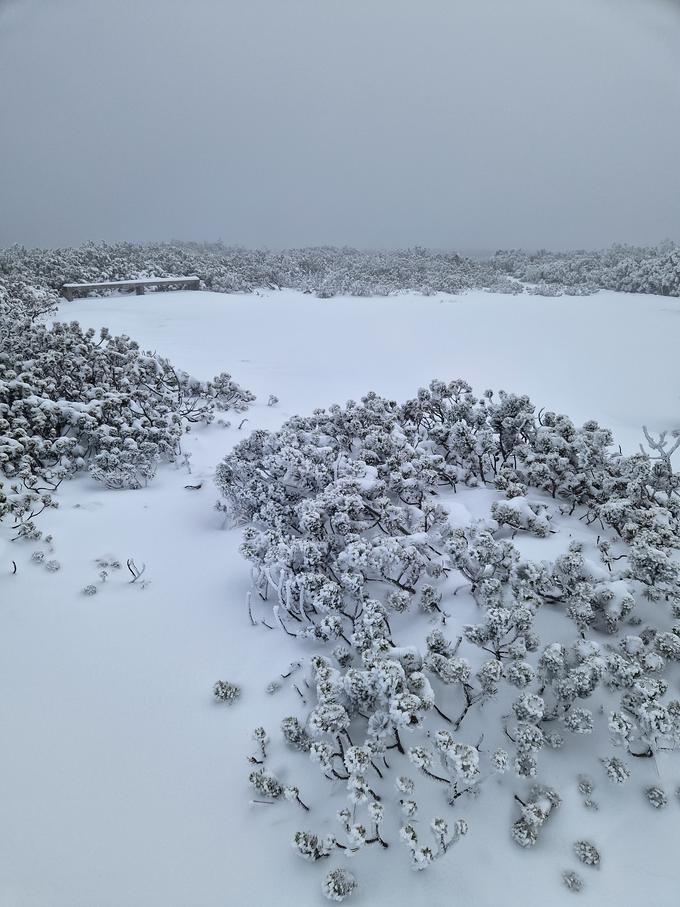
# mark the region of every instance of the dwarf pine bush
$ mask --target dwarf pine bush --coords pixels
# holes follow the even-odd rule
[[[653,786],[646,789],[645,794],[650,805],[656,809],[662,809],[668,804],[668,798],[664,790],[658,786]]]
[[[338,902],[342,901],[353,893],[358,886],[354,875],[349,871],[342,868],[336,868],[326,875],[322,884],[322,892],[327,899]]]
[[[567,889],[575,893],[580,892],[583,888],[583,880],[578,874],[573,871],[565,871],[562,875],[563,882]]]
[[[394,797],[402,818],[400,834],[415,868],[425,869],[463,833],[443,814],[433,822],[434,842],[412,823],[421,812],[413,781],[402,774],[407,759],[425,782],[439,788],[445,810],[482,794],[488,778],[504,775],[522,809],[510,833],[522,847],[532,847],[561,802],[544,763],[567,749],[579,769],[599,763],[610,781],[623,783],[644,757],[676,747],[680,741],[680,707],[668,679],[680,637],[680,573],[677,567],[680,519],[678,483],[667,467],[643,453],[626,457],[613,447],[611,434],[593,421],[578,429],[565,415],[536,413],[528,397],[489,392],[477,399],[464,381],[435,382],[402,405],[369,393],[363,400],[292,418],[278,432],[255,431],[217,466],[216,481],[232,517],[245,524],[242,551],[250,563],[261,610],[271,609],[270,621],[311,653],[304,661],[306,714],[286,717],[281,727],[291,753],[307,754],[331,786],[346,786],[347,806],[337,813],[341,831],[331,839],[301,832],[296,847],[313,860],[340,848],[352,853],[366,846],[388,847],[395,838],[382,807]],[[534,562],[523,556],[513,537],[519,532],[559,541],[561,522],[568,515],[584,528],[550,559]],[[451,524],[446,501],[485,488],[489,515]],[[402,628],[417,619],[425,623],[423,647],[400,644]],[[579,842],[577,857],[598,866],[600,853],[587,842]]]
[[[93,330],[83,330],[76,322],[47,324],[39,319],[55,307],[56,294],[0,278],[0,471],[6,478],[6,484],[0,487],[0,518],[10,512],[18,537],[40,538],[35,519],[47,508],[56,506],[55,492],[62,481],[87,468],[95,479],[112,488],[139,488],[153,478],[159,462],[172,459],[179,453],[182,434],[190,424],[212,422],[216,412],[229,409],[244,410],[254,397],[224,373],[207,382],[195,379],[154,353],[144,352],[127,336],[112,337],[104,327],[97,336]]]
[[[596,867],[600,865],[601,858],[598,850],[591,842],[585,841],[579,841],[574,844],[574,854],[580,861],[586,865]]]
[[[232,704],[241,696],[241,689],[236,685],[227,681],[218,680],[213,687],[213,695],[217,701]]]

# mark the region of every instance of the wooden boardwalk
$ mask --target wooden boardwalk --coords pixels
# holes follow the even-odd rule
[[[143,295],[147,288],[179,289],[198,290],[200,286],[200,278],[195,276],[154,278],[145,278],[87,283],[67,283],[62,286],[62,294],[66,299],[70,300],[80,295],[99,290],[130,290],[134,289],[137,295]]]

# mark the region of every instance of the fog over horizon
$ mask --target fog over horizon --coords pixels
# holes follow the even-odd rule
[[[67,246],[90,240],[217,240],[244,246],[350,245],[361,248],[420,246],[486,250],[505,247],[591,248],[619,243],[654,244],[666,238],[680,240],[680,0],[354,0],[0,0],[0,245]]]

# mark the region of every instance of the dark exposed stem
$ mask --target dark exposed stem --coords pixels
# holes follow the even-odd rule
[[[426,776],[445,784],[450,784],[450,780],[437,775],[427,769],[423,768],[421,769]]]
[[[452,719],[445,714],[436,704],[433,704],[435,711],[446,721],[451,724],[453,723]]]

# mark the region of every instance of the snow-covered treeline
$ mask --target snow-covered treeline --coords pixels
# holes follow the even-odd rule
[[[534,286],[532,291],[544,295],[565,292],[581,294],[603,289],[616,291],[676,296],[680,296],[680,249],[669,241],[653,248],[616,245],[606,250],[590,251],[552,252],[544,250],[532,253],[520,250],[500,251],[494,256],[492,264],[497,271]]]
[[[680,296],[680,249],[670,243],[648,248],[616,246],[600,251],[551,252],[501,251],[486,259],[474,259],[451,252],[417,248],[389,251],[362,251],[350,248],[318,247],[277,251],[244,249],[222,245],[172,242],[152,244],[92,243],[73,249],[35,250],[16,246],[0,252],[0,277],[59,291],[64,283],[114,280],[153,276],[165,277],[197,274],[207,289],[228,292],[247,292],[260,288],[291,288],[325,297],[338,295],[379,296],[406,290],[424,293],[443,292],[456,293],[473,288],[505,293],[534,292],[543,295],[588,294],[601,289]]]

